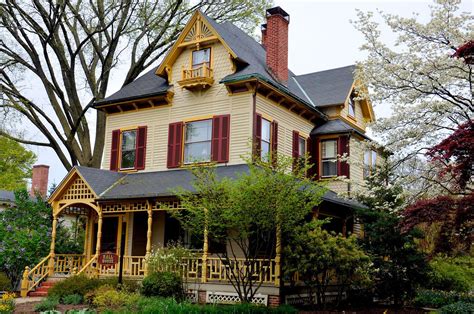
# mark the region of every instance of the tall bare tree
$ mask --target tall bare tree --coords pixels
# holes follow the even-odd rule
[[[115,73],[126,65],[122,86],[134,80],[147,68],[157,63],[176,39],[188,19],[195,10],[199,9],[218,21],[232,21],[250,33],[262,19],[264,9],[271,4],[269,0],[205,0],[199,1],[169,0],[3,0],[0,4],[0,42],[1,86],[4,100],[0,107],[3,119],[0,125],[0,134],[22,143],[52,148],[67,170],[77,164],[99,168],[103,152],[105,125],[105,115],[97,110],[94,115],[88,114],[94,102],[105,97]],[[43,139],[28,140],[14,127],[7,128],[8,123],[14,115],[31,124],[42,134]],[[25,87],[43,92],[47,101],[37,101]]]

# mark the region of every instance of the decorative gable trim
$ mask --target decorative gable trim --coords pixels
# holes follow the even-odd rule
[[[361,106],[363,115],[367,123],[368,122],[374,122],[375,120],[375,116],[372,105],[370,99],[364,99],[359,101],[360,105]],[[361,84],[356,81],[354,81],[351,87],[344,103],[344,106],[347,106],[350,98],[356,86],[360,87],[359,88],[364,90],[364,93],[368,95],[367,88],[366,86]]]
[[[155,73],[160,76],[168,76],[168,80],[170,78],[171,68],[174,63],[181,52],[184,48],[195,44],[198,49],[202,45],[214,41],[220,41],[230,54],[233,59],[237,58],[237,55],[223,39],[215,29],[208,21],[204,14],[200,11],[196,11],[188,22],[178,38],[158,68]]]

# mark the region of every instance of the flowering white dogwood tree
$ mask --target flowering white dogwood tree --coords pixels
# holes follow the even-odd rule
[[[368,52],[368,59],[361,63],[357,76],[360,81],[367,83],[371,91],[371,98],[374,103],[390,105],[393,112],[390,117],[379,119],[373,126],[374,130],[380,134],[386,147],[393,152],[400,177],[406,180],[407,186],[415,187],[416,195],[449,191],[449,185],[445,184],[446,180],[438,177],[437,163],[427,163],[424,156],[428,149],[432,147],[451,134],[461,126],[474,118],[473,87],[474,27],[472,14],[460,12],[459,5],[461,0],[437,0],[431,7],[431,20],[425,23],[419,22],[416,13],[410,19],[380,12],[380,17],[397,37],[395,43],[386,43],[381,40],[381,32],[372,12],[358,12],[358,20],[353,23],[366,39],[361,49]],[[367,96],[360,89],[361,97]]]

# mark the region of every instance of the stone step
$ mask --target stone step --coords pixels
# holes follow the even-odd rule
[[[29,296],[32,297],[45,297],[49,294],[48,293],[47,291],[40,291],[36,290],[38,291],[33,291],[29,293]]]

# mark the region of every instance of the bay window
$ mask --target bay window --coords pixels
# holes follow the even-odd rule
[[[337,176],[337,140],[325,140],[321,141],[322,153],[321,155],[322,159],[322,177],[328,177]]]
[[[264,161],[269,161],[269,159],[271,148],[271,122],[267,120],[262,118],[261,135],[261,159]]]

